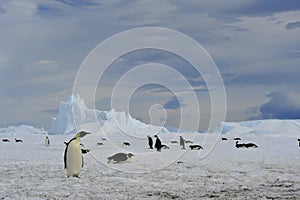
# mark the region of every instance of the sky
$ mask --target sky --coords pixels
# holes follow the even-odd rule
[[[239,121],[274,118],[279,119],[300,119],[300,65],[300,2],[296,0],[243,0],[239,1],[229,0],[219,1],[213,0],[194,0],[188,1],[172,0],[166,1],[156,0],[138,1],[116,0],[1,0],[0,8],[0,127],[24,124],[49,128],[51,124],[51,118],[58,114],[59,104],[72,94],[76,75],[84,60],[99,43],[118,33],[136,28],[151,27],[163,27],[183,33],[202,45],[217,66],[223,80],[226,93],[226,121]],[[151,63],[158,63],[169,66],[179,72],[191,84],[200,105],[200,129],[207,128],[211,116],[218,112],[218,105],[214,105],[216,109],[211,113],[212,103],[210,93],[201,73],[197,73],[190,63],[174,54],[156,49],[143,49],[122,55],[107,68],[104,75],[99,82],[94,106],[90,99],[84,99],[87,105],[102,110],[110,110],[113,91],[120,78],[136,66]],[[176,89],[182,93],[175,95],[171,89],[155,83],[140,85],[130,96],[127,110],[134,117],[146,123],[158,124],[163,122],[168,126],[178,127],[182,117],[188,121],[193,122],[193,107],[189,95],[183,94],[185,89],[179,83]],[[172,79],[169,75],[154,71],[155,78]],[[130,91],[132,84],[120,85],[124,94]],[[123,101],[116,96],[116,102]],[[188,46],[183,44],[183,48],[188,50]],[[126,81],[134,83],[134,78]]]

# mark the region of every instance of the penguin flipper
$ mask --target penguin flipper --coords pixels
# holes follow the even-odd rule
[[[64,169],[68,168],[67,167],[67,154],[68,144],[66,144],[66,147],[64,153]]]
[[[76,139],[77,138],[73,138],[68,142],[64,142],[64,143],[66,146],[64,153],[64,169],[68,168],[67,167],[67,153],[68,147],[71,142],[72,141]]]

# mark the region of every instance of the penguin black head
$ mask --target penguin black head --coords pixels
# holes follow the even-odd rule
[[[80,137],[81,138],[91,133],[83,131],[81,131],[75,135],[77,136],[75,137]]]
[[[130,158],[134,156],[132,153],[128,153],[127,156]]]

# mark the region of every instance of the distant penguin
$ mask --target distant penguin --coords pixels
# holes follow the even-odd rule
[[[86,154],[91,151],[88,149],[81,149],[82,154]]]
[[[130,146],[130,143],[128,142],[123,142],[123,146]]]
[[[256,144],[252,143],[246,143],[244,144],[246,148],[257,148],[258,146]]]
[[[10,142],[10,140],[8,139],[2,139],[3,142]]]
[[[203,147],[199,145],[191,145],[189,146],[191,150],[198,150],[203,149]]]
[[[299,148],[300,146],[300,139],[297,139],[299,144]]]
[[[23,142],[23,140],[15,138],[15,142],[20,143],[18,142]]]
[[[48,136],[46,136],[45,141],[45,145],[47,148],[50,144],[50,141]]]
[[[67,143],[65,141],[66,146],[64,154],[64,166],[67,172],[67,176],[70,177],[70,176],[75,177],[79,177],[80,172],[83,166],[83,160],[81,147],[80,142],[81,142],[80,139],[81,138],[90,133],[82,131],[78,133],[77,132],[76,136]]]
[[[185,141],[182,136],[178,137],[180,138],[180,142],[179,143],[181,148],[184,149],[185,149]]]
[[[162,145],[161,140],[157,137],[159,136],[155,135],[153,136],[156,138],[155,147],[157,150],[157,151],[161,151]]]
[[[240,144],[239,141],[236,141],[235,147],[237,148],[241,148],[245,147],[245,144],[243,143]]]
[[[148,140],[148,144],[150,149],[153,149],[153,141],[150,135],[147,136]]]
[[[131,159],[134,155],[131,153],[125,154],[127,153],[116,153],[118,154],[114,154],[114,155],[107,158],[108,160],[108,162],[113,162],[113,164],[115,164],[125,162],[131,162]]]

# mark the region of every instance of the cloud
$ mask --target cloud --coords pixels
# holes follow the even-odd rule
[[[171,110],[176,110],[180,109],[180,108],[185,106],[185,104],[183,104],[182,100],[181,100],[174,96],[171,100],[167,101],[163,106],[163,108]]]
[[[267,86],[284,85],[288,85],[297,87],[300,83],[299,74],[294,71],[288,71],[288,69],[285,70],[287,71],[279,72],[274,72],[268,71],[256,73],[249,73],[251,72],[245,73],[230,73],[228,74],[224,73],[223,75],[223,79],[227,87],[228,86],[237,85],[237,84],[241,86],[250,85],[262,85]]]
[[[32,119],[39,125],[45,124],[50,119],[52,112],[42,112],[57,108],[59,101],[64,99],[71,92],[76,72],[87,54],[100,42],[112,35],[131,28],[153,25],[174,29],[190,36],[205,47],[218,66],[225,80],[228,91],[234,91],[237,98],[227,103],[235,108],[240,106],[240,110],[250,106],[257,106],[266,93],[276,90],[280,84],[280,89],[297,88],[299,84],[299,32],[300,2],[289,0],[285,1],[273,0],[260,1],[256,0],[226,0],[221,2],[208,0],[183,2],[179,0],[169,1],[150,0],[146,2],[142,1],[106,0],[101,1],[93,0],[27,0],[21,1],[11,0],[3,0],[0,6],[0,25],[1,29],[0,38],[0,94],[1,108],[4,117],[0,121],[0,125],[18,122],[28,118],[20,118],[20,112],[33,114]],[[104,86],[104,92],[99,93],[99,99],[108,98],[105,102],[109,102],[110,88],[128,70],[137,65],[154,62],[161,63],[172,67],[182,74],[189,82],[201,100],[202,96],[207,89],[202,77],[184,60],[165,52],[148,50],[137,52],[127,55],[106,72],[104,80],[100,86]],[[181,99],[172,98],[172,94],[166,88],[149,85],[141,89],[142,93],[135,103],[140,108],[144,107],[148,101],[165,105],[169,112],[177,112],[180,107]],[[180,80],[175,82],[174,87],[182,95],[187,89]],[[155,75],[162,79],[170,79],[175,78],[167,74],[165,75],[158,71]],[[189,109],[189,98],[184,96],[185,109]],[[52,101],[45,106],[45,100],[38,101],[40,96]],[[100,105],[109,107],[108,103],[101,101]],[[124,94],[128,90],[128,86],[124,88]],[[32,111],[21,110],[25,107]],[[254,85],[261,85],[261,87],[250,87]],[[245,95],[239,94],[242,89]],[[250,92],[252,98],[247,97]],[[244,102],[241,107],[240,100]],[[182,49],[186,48],[183,43]],[[21,99],[23,104],[18,103]]]
[[[259,117],[263,119],[267,119],[271,118],[278,119],[300,119],[300,94],[296,93],[289,92],[283,91],[279,91],[281,92],[273,92],[267,95],[270,99],[268,102],[259,106],[259,110],[261,113]]]
[[[300,28],[300,23],[298,20],[297,22],[293,22],[289,23],[286,25],[286,29],[293,29]]]
[[[58,2],[68,5],[76,7],[80,7],[89,6],[97,5],[98,4],[92,1],[86,0],[55,0]]]
[[[4,2],[4,6],[3,4],[2,8],[3,9],[5,14],[12,16],[30,16],[34,14],[37,10],[37,5],[31,1],[26,0],[22,1],[18,1],[12,0],[14,1],[10,1]]]
[[[254,1],[248,2],[248,3],[245,7],[245,3],[243,4],[244,6],[236,8],[230,9],[227,10],[230,11],[236,14],[252,16],[259,16],[257,15],[263,16],[270,15],[270,16],[276,13],[300,9],[300,2],[296,0],[288,0],[284,1],[280,0],[267,0],[261,1],[257,0],[259,1]]]

